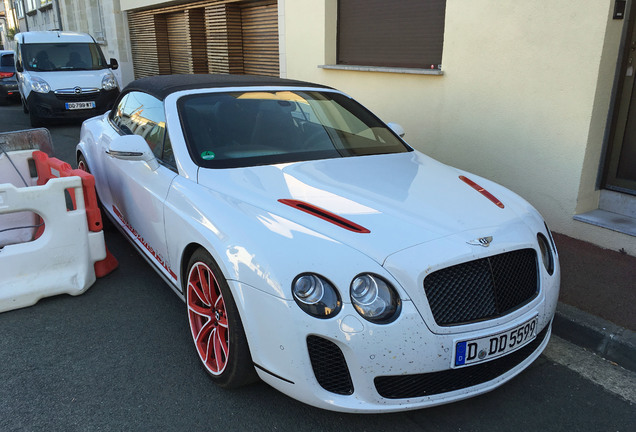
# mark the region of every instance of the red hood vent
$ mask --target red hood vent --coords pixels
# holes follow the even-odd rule
[[[359,233],[370,233],[369,230],[347,219],[341,217],[329,211],[302,201],[289,199],[279,199],[278,201],[282,203],[307,213],[322,219],[347,230]]]
[[[464,176],[459,176],[460,179],[467,184],[487,198],[493,203],[497,206],[502,209],[505,207],[503,203],[493,195],[482,187],[473,181]]]

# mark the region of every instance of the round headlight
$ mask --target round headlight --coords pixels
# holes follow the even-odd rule
[[[554,257],[550,243],[542,233],[537,234],[537,238],[544,266],[549,275],[552,275],[554,271]]]
[[[31,80],[31,84],[33,91],[40,93],[47,93],[51,90],[49,85],[46,81],[41,78],[37,77],[32,77]]]
[[[307,273],[297,276],[292,285],[292,292],[294,299],[301,309],[310,315],[319,318],[329,318],[337,314],[341,307],[341,300],[337,291],[329,281],[322,277],[316,274]]]
[[[111,73],[107,73],[102,79],[102,89],[107,90],[112,90],[116,88],[117,86],[117,82],[114,75]]]
[[[374,323],[388,323],[394,320],[398,316],[401,303],[399,296],[391,284],[380,277],[372,274],[363,274],[356,277],[353,281],[350,288],[350,294],[353,305],[360,315],[367,320]]]

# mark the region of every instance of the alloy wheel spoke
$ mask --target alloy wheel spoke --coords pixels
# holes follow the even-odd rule
[[[195,338],[195,342],[202,357],[204,361],[207,361],[211,343],[212,343],[212,334],[215,328],[211,319],[204,324]]]
[[[197,265],[197,270],[199,283],[201,287],[201,290],[204,296],[204,302],[209,305],[213,304],[212,303],[210,295],[210,285],[208,281],[209,279],[209,271],[206,266],[201,263]]]
[[[189,305],[188,303],[188,309],[194,313],[203,317],[205,317],[209,319],[213,319],[214,314],[213,310],[206,305],[202,306],[191,301]]]
[[[219,371],[224,367],[227,360],[228,351],[228,347],[225,338],[225,330],[217,327],[214,332],[212,336],[213,343],[214,347],[214,353],[217,365]]]
[[[195,294],[196,298],[198,298],[199,302],[204,304],[208,306],[210,306],[210,305],[207,301],[206,297],[198,285],[192,281],[190,281],[188,285],[189,288],[191,292]],[[190,297],[189,301],[191,302],[189,303],[195,303],[197,299]]]

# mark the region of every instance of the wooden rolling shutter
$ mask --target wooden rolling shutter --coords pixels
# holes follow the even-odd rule
[[[190,66],[189,62],[190,54],[186,40],[188,30],[186,17],[183,12],[176,12],[165,15],[167,25],[168,45],[168,53],[170,60],[171,74],[185,74],[190,73]]]
[[[153,14],[141,12],[132,12],[128,14],[129,20],[129,25],[131,48],[135,78],[139,78],[159,74],[160,70],[157,58],[158,58],[155,22],[155,17]]]
[[[279,76],[279,50],[278,27],[278,18],[277,3],[264,3],[248,4],[242,9],[243,60],[244,66],[244,73],[249,74],[275,76]]]
[[[199,8],[195,9],[189,9],[185,11],[188,31],[186,40],[190,54],[190,73],[208,73],[208,67],[205,24],[205,12],[204,8]]]
[[[279,51],[277,2],[273,0],[239,1],[227,0],[209,0],[192,2],[148,10],[128,13],[133,62],[136,78],[160,74],[195,73],[242,73],[279,76]]]
[[[443,43],[446,0],[402,0],[398,2],[391,2],[384,0],[338,0],[338,47],[337,60],[338,64],[373,66],[379,66],[436,69],[441,64]]]
[[[243,60],[242,41],[241,18],[240,8],[232,5],[221,5],[219,6],[210,6],[205,8],[205,26],[207,38],[207,45],[208,67],[210,73],[222,73],[243,74]]]

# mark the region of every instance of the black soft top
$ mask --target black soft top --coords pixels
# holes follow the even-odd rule
[[[259,86],[270,87],[304,87],[329,88],[329,87],[313,83],[265,76],[245,75],[211,74],[182,74],[180,75],[161,75],[142,78],[134,81],[127,85],[121,93],[125,93],[132,90],[145,92],[161,100],[175,92],[186,90],[204,88],[243,87]]]

